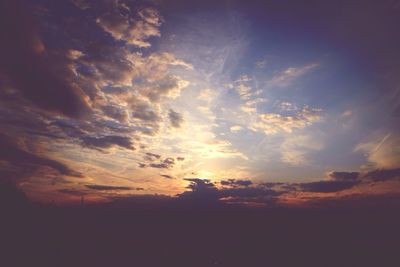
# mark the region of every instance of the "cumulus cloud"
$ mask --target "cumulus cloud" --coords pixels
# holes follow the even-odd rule
[[[301,110],[297,112],[292,115],[282,115],[278,113],[267,113],[259,114],[259,120],[251,126],[261,130],[268,135],[277,133],[282,132],[290,133],[297,129],[301,129],[314,123],[321,119],[321,110],[317,109],[313,109],[306,106]]]
[[[182,114],[179,113],[173,110],[174,109],[169,109],[168,115],[169,117],[170,122],[172,126],[172,127],[176,128],[180,128],[184,120]]]
[[[149,166],[153,168],[159,168],[168,169],[172,168],[175,164],[175,159],[170,157],[169,157],[157,163],[151,163],[147,166]]]
[[[226,201],[232,203],[242,203],[250,201],[256,202],[260,201],[265,202],[269,202],[273,201],[275,197],[279,196],[282,193],[262,186],[249,186],[252,184],[245,180],[241,180],[229,179],[224,182],[229,183],[228,187],[217,188],[215,183],[208,179],[192,178],[183,179],[191,183],[186,187],[190,190],[177,195],[180,199],[194,201],[206,204],[215,203],[219,201]]]
[[[146,159],[152,161],[157,160],[155,159],[160,159],[161,157],[161,155],[155,153],[147,152],[146,155]]]
[[[143,104],[145,105],[138,105],[134,106],[134,110],[132,113],[132,117],[144,121],[153,122],[157,122],[161,119],[157,113],[154,110],[153,111],[149,105]]]
[[[159,28],[161,25],[162,19],[157,10],[153,8],[143,8],[138,13],[138,19],[133,19],[130,17],[123,14],[117,10],[114,10],[97,18],[96,22],[102,29],[108,33],[115,39],[124,41],[137,47],[144,48],[152,46],[148,40],[151,37],[160,37],[160,32]]]
[[[190,191],[186,191],[178,195],[180,199],[187,199],[192,200],[201,201],[204,203],[211,202],[213,203],[219,199],[218,190],[215,186],[211,181],[207,179],[193,178],[185,178],[184,180],[188,181],[190,182],[188,186],[186,187],[191,190]]]
[[[144,85],[141,89],[142,94],[148,98],[152,102],[160,102],[163,97],[166,97],[174,99],[180,96],[182,90],[190,84],[188,81],[184,80],[177,76],[168,75],[159,79],[156,84],[150,82],[149,86]]]
[[[1,2],[0,11],[0,34],[3,40],[0,44],[0,73],[1,81],[10,87],[15,89],[26,99],[38,107],[44,110],[58,113],[67,116],[77,118],[90,111],[89,105],[85,94],[79,85],[73,81],[74,74],[70,71],[68,58],[54,54],[47,50],[38,33],[38,28],[27,5],[24,1],[16,0],[7,0]]]
[[[250,99],[252,95],[252,91],[251,87],[248,86],[244,84],[240,84],[235,88],[239,96],[242,100],[248,100]]]

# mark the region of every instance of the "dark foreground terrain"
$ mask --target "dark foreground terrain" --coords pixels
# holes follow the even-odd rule
[[[398,206],[379,206],[372,208],[291,209],[261,209],[218,206],[209,207],[200,205],[164,203],[160,200],[160,204],[110,204],[68,207],[44,206],[30,204],[13,200],[13,203],[3,203],[1,217],[1,266],[157,266],[196,267],[219,266],[235,267],[284,266],[400,266],[400,219]]]

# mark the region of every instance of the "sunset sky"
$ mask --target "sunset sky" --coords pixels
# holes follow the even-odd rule
[[[270,203],[297,204],[322,199],[337,199],[362,196],[400,194],[400,1],[204,1],[150,0],[146,1],[114,0],[42,0],[20,1],[5,0],[0,5],[0,174],[3,180],[12,180],[33,200],[43,202],[77,202],[83,195],[89,201],[105,201],[138,195],[161,195],[264,205]]]

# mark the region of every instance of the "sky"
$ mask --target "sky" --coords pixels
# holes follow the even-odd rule
[[[400,24],[400,1],[234,1],[212,1],[48,0],[15,1],[7,0],[0,4],[0,146],[0,175],[4,181],[14,181],[33,201],[66,203],[79,201],[82,196],[93,202],[140,196],[165,196],[257,205],[283,204],[296,205],[314,201],[376,195],[385,196],[400,193],[400,36],[397,29]]]

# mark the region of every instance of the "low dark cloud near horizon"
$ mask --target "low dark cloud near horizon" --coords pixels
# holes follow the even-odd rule
[[[132,187],[122,186],[115,186],[105,185],[93,184],[89,184],[84,186],[86,187],[93,190],[106,191],[123,191],[130,190],[134,189]]]
[[[214,182],[208,179],[192,178],[185,178],[184,180],[189,182],[188,190],[178,195],[180,199],[185,200],[210,203],[222,201],[227,201],[233,203],[258,203],[272,205],[277,205],[280,195],[305,192],[316,193],[336,193],[357,187],[362,184],[371,185],[376,182],[381,182],[391,180],[400,180],[400,169],[383,170],[382,168],[365,172],[332,172],[328,173],[329,180],[324,179],[319,181],[299,183],[276,182],[260,183],[254,183],[250,180],[230,179],[221,180],[220,182]],[[218,184],[224,187],[217,187]]]
[[[199,203],[204,202],[205,204],[210,203],[215,203],[223,199],[227,199],[235,202],[240,203],[248,201],[248,200],[256,202],[261,201],[270,203],[275,201],[277,196],[281,195],[284,192],[280,192],[261,186],[254,186],[250,187],[248,183],[240,183],[233,186],[220,188],[216,187],[216,183],[213,182],[207,179],[193,178],[185,178],[184,180],[188,181],[189,185],[187,187],[188,191],[178,194],[179,199],[187,201],[193,201]]]

